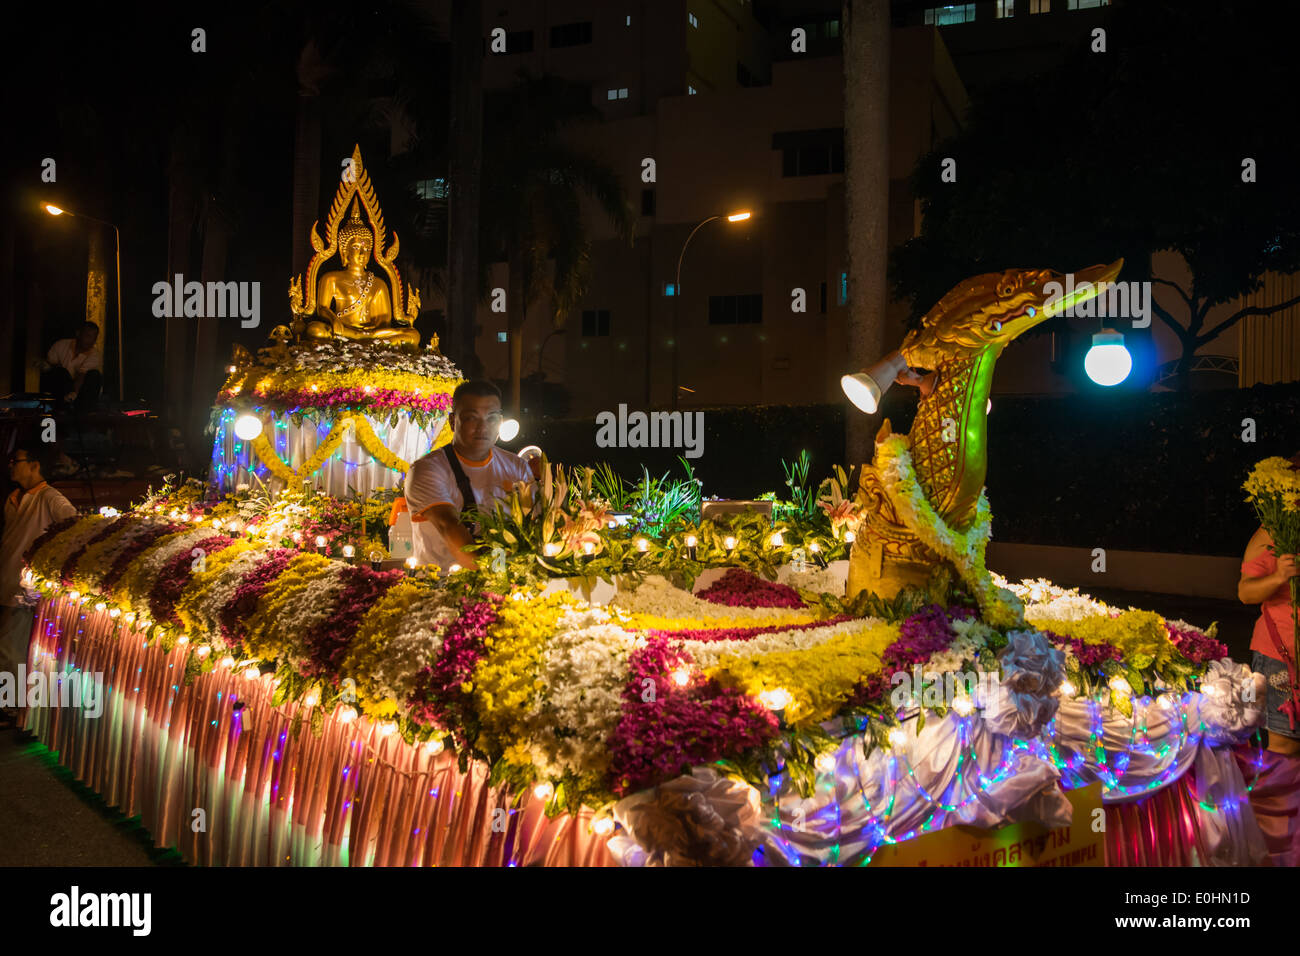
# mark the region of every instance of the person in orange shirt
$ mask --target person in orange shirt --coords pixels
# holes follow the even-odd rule
[[[1269,751],[1251,793],[1251,803],[1275,865],[1300,866],[1300,690],[1294,652],[1294,630],[1289,582],[1299,574],[1296,554],[1277,554],[1270,534],[1261,527],[1253,534],[1243,556],[1237,596],[1245,604],[1261,604],[1261,613],[1255,624],[1251,643],[1252,669],[1266,678],[1265,720]],[[1291,458],[1292,466],[1300,470],[1300,452]]]
[[[9,478],[19,486],[5,500],[3,535],[0,539],[0,672],[17,673],[18,665],[26,663],[34,614],[21,580],[23,556],[34,540],[51,524],[74,515],[77,510],[61,493],[47,484],[42,473],[42,457],[48,446],[34,445],[16,447],[9,457]],[[12,723],[17,714],[7,711],[0,715],[0,724]]]

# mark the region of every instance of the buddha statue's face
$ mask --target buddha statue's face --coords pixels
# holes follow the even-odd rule
[[[364,269],[370,257],[374,242],[368,234],[350,236],[341,244],[340,257],[343,267],[357,273]]]

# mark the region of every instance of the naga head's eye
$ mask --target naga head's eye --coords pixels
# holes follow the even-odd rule
[[[1000,332],[1002,328],[1002,322],[996,319],[991,321],[990,326],[993,332]]]

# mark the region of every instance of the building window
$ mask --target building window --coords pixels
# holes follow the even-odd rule
[[[838,306],[846,306],[848,302],[848,281],[847,272],[841,272],[838,295]]]
[[[508,331],[498,331],[496,335],[496,341],[499,343],[507,343],[508,339]]]
[[[651,216],[655,215],[655,190],[652,188],[642,189],[641,202],[641,214],[645,216]]]
[[[827,311],[827,294],[828,290],[826,281],[820,284],[819,309],[819,314],[825,315]]]
[[[1046,13],[1050,12],[1051,6],[1051,0],[1029,0],[1029,13],[1032,14]]]
[[[825,129],[782,132],[774,134],[771,148],[783,150],[782,175],[786,177],[842,173],[844,169],[843,131],[840,127]]]
[[[631,27],[631,19],[632,19],[630,15],[627,15],[626,18],[625,26]]]
[[[607,100],[612,101],[618,99],[618,90],[614,88],[607,89]]]
[[[629,94],[628,88],[620,88],[618,91],[618,99],[627,99]]]
[[[534,34],[532,30],[522,31],[510,32],[506,33],[506,48],[504,52],[508,55],[534,52]]]
[[[699,27],[699,22],[697,17],[692,13],[688,12],[688,20],[691,26],[697,28]]]
[[[743,63],[737,62],[736,69],[737,82],[743,87],[750,87],[754,85],[753,77],[749,70]]]
[[[609,310],[605,309],[597,310],[583,310],[582,315],[582,336],[587,337],[609,337],[610,317]]]
[[[798,26],[804,30],[808,40],[822,41],[840,38],[840,22],[838,17],[827,17],[822,19],[802,22]]]
[[[419,199],[432,200],[445,199],[447,195],[447,187],[446,180],[442,178],[437,178],[417,181],[415,185],[415,190]]]
[[[551,48],[568,47],[592,43],[592,23],[588,21],[556,25],[550,28],[550,44]]]
[[[944,26],[974,21],[976,17],[975,11],[976,3],[966,3],[933,8],[928,8],[925,12],[925,24],[929,25]]]
[[[758,294],[723,296],[709,296],[709,324],[760,324],[762,316],[762,293]]]
[[[1075,10],[1097,8],[1104,6],[1109,5],[1109,0],[1068,0],[1068,10]]]
[[[688,84],[687,91],[689,95],[694,95],[698,92],[693,86]]]
[[[996,7],[996,18],[1010,18],[1014,16],[1014,6],[1015,0],[997,0]]]

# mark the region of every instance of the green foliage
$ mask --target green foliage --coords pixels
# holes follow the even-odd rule
[[[786,476],[785,483],[790,493],[789,513],[786,517],[810,519],[817,512],[816,497],[816,489],[809,486],[809,474],[811,463],[811,453],[806,449],[802,449],[793,463],[782,460],[782,467]]]

